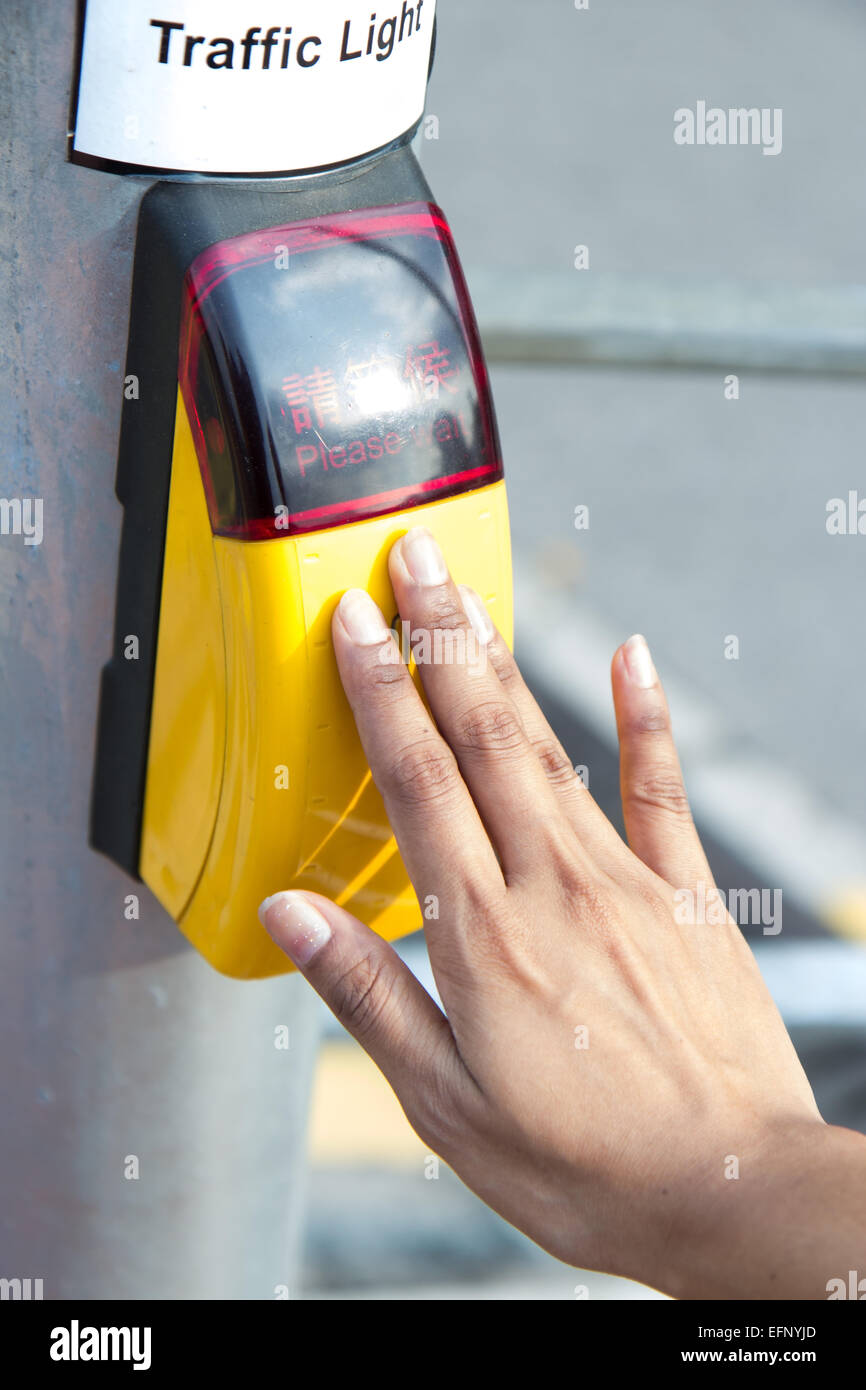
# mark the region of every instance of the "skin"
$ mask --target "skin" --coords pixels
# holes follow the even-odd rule
[[[261,906],[266,928],[387,1077],[416,1133],[490,1206],[560,1260],[644,1281],[673,1296],[695,1298],[827,1298],[827,1281],[866,1269],[866,1138],[824,1123],[787,1033],[741,932],[726,911],[686,922],[677,889],[716,891],[688,806],[664,695],[643,638],[631,638],[612,658],[612,683],[620,746],[626,845],[594,802],[536,705],[477,594],[455,587],[431,533],[416,527],[392,547],[389,570],[401,617],[414,629],[475,632],[487,658],[419,668],[432,718],[399,657],[381,612],[363,591],[348,591],[334,614],[333,637],[341,678],[403,858],[421,904],[436,895],[439,916],[423,923],[443,1013],[385,942],[348,913],[315,893],[278,893]]]

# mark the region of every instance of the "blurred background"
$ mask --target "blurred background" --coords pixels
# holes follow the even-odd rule
[[[827,502],[866,487],[866,291],[864,287],[866,10],[854,0],[733,0],[721,7],[686,0],[591,2],[581,11],[568,0],[440,0],[438,49],[418,156],[455,233],[485,339],[503,445],[513,522],[518,656],[531,686],[602,807],[618,823],[617,763],[607,670],[615,647],[633,631],[645,632],[668,692],[693,806],[720,888],[782,890],[782,931],[744,926],[792,1034],[827,1120],[866,1130],[866,753],[864,603],[866,536],[827,534]],[[375,1068],[321,1011],[324,1036],[314,1082],[303,1278],[307,1298],[652,1298],[649,1289],[574,1271],[541,1254],[480,1205],[443,1166],[436,1170]],[[673,139],[675,109],[709,106],[782,109],[782,152],[770,157],[757,146],[678,146]],[[422,937],[404,942],[403,955],[432,989]],[[575,529],[575,508],[588,507],[589,529]]]

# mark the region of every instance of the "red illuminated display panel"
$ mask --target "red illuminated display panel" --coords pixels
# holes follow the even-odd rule
[[[397,208],[361,210],[249,234],[213,246],[195,260],[186,278],[179,377],[201,464],[213,528],[219,534],[261,539],[326,528],[402,509],[486,485],[502,476],[498,438],[476,324],[447,223],[434,205],[414,204]]]

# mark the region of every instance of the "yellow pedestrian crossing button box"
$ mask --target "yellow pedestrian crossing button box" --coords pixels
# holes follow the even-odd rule
[[[149,668],[134,674],[148,684],[146,734],[131,814],[118,813],[118,724],[123,724],[123,696],[115,683],[132,679],[119,650],[104,676],[101,754],[94,805],[94,843],[141,877],[196,947],[216,968],[230,975],[255,978],[290,968],[256,920],[260,899],[285,887],[311,888],[334,898],[389,939],[419,927],[421,915],[366,762],[338,675],[329,631],[334,608],[346,588],[367,588],[389,619],[396,609],[386,566],[391,544],[413,524],[433,529],[458,580],[481,591],[509,640],[512,620],[508,516],[498,436],[477,329],[448,224],[435,203],[416,197],[410,201],[319,213],[215,239],[190,258],[180,281],[171,432],[162,528],[160,573]],[[137,521],[119,480],[128,536]],[[139,424],[146,431],[146,391],[141,383]]]

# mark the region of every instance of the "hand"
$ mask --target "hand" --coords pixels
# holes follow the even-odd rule
[[[315,894],[280,894],[263,904],[263,923],[385,1074],[416,1132],[491,1206],[561,1260],[643,1280],[674,1294],[728,1297],[824,1296],[825,1283],[854,1255],[835,1232],[798,1265],[803,1235],[782,1227],[827,1206],[820,1179],[832,1147],[836,1194],[853,1164],[862,1185],[865,1140],[825,1126],[786,1031],[740,930],[725,912],[718,924],[682,921],[677,889],[716,891],[687,804],[665,699],[644,640],[635,636],[616,652],[612,667],[627,847],[598,808],[544,719],[477,595],[454,586],[433,536],[416,527],[391,549],[390,574],[401,617],[416,631],[476,634],[487,658],[420,667],[432,720],[405,666],[382,651],[393,640],[381,613],[365,592],[346,593],[334,615],[333,636],[340,673],[377,786],[420,902],[438,899],[438,918],[424,923],[443,1014],[388,944],[342,909]],[[755,1244],[762,1222],[776,1238]]]

